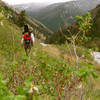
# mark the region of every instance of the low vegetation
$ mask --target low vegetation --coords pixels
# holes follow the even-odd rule
[[[70,45],[66,40],[66,44],[60,45],[49,45],[49,44],[45,47],[41,46],[38,41],[35,43],[33,49],[32,49],[29,57],[26,56],[23,47],[22,49],[20,43],[22,30],[17,26],[8,21],[5,17],[2,21],[3,25],[0,25],[0,33],[1,31],[0,38],[1,38],[0,43],[0,99],[3,100],[90,100],[99,100],[100,98],[100,93],[99,95],[100,90],[99,81],[96,84],[95,80],[99,80],[98,76],[99,76],[99,69],[98,65],[94,62],[90,55],[91,51],[91,50],[87,49],[84,47],[76,45],[77,34],[73,35],[69,38],[65,36],[65,39],[69,39],[70,43]],[[78,17],[80,21],[79,25],[80,29],[84,36],[85,37],[85,31],[86,33],[88,31],[90,26],[91,26],[90,22],[90,18],[91,19],[89,14],[88,14],[84,17]],[[87,19],[85,22],[82,20],[87,18],[89,21],[87,24]],[[86,41],[84,37],[81,41]],[[49,51],[52,50],[52,52]]]

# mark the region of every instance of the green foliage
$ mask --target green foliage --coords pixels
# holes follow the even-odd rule
[[[92,25],[91,22],[91,15],[89,11],[86,15],[82,16],[76,16],[77,20],[78,18],[79,30],[80,30],[80,32],[81,30],[84,35],[88,32]]]
[[[23,9],[23,11],[21,11],[18,17],[18,22],[17,22],[20,27],[23,27],[24,26],[26,22],[26,17],[25,19],[26,15],[26,13]]]
[[[0,22],[4,19],[4,15],[5,9],[1,8],[0,11]]]
[[[4,15],[0,13],[0,21],[1,23],[4,18]]]
[[[91,80],[89,79],[92,75],[93,78],[98,78],[98,77],[95,72],[94,70],[94,66],[93,65],[86,62],[82,61],[82,63],[79,62],[79,56],[77,54],[77,50],[78,46],[75,45],[78,44],[80,46],[87,42],[87,41],[91,40],[91,37],[86,37],[89,35],[87,34],[90,30],[92,25],[91,22],[91,14],[89,13],[85,14],[87,15],[81,16],[77,16],[78,22],[77,29],[78,31],[73,30],[73,32],[71,28],[69,29],[67,29],[67,35],[65,30],[65,34],[61,29],[61,33],[63,37],[64,35],[64,37],[66,40],[67,41],[68,41],[67,43],[68,47],[68,49],[70,49],[70,52],[73,53],[74,53],[75,57],[76,65],[73,66],[75,66],[74,70],[70,70],[70,73],[71,77],[69,78],[69,82],[71,82],[71,84],[70,84],[67,92],[70,92],[71,89],[75,87],[75,85],[80,83],[81,82],[90,83],[87,81]],[[72,44],[72,48],[70,48],[70,46],[68,43],[69,42],[71,43]],[[73,77],[77,79],[74,79],[75,81],[72,80]],[[59,41],[63,39],[64,40],[62,37],[61,39]],[[68,34],[69,32],[69,36]],[[88,54],[87,52],[86,54]]]
[[[0,11],[0,20],[2,20],[6,17],[8,19],[13,16],[10,15],[12,14],[10,10],[6,10],[5,8],[1,8]]]
[[[5,8],[1,8],[0,11],[0,13],[4,13],[3,14],[6,12]]]
[[[87,82],[90,77],[91,74],[93,78],[98,78],[97,74],[93,71],[94,67],[93,65],[89,64],[86,62],[83,64],[85,66],[82,68],[80,67],[77,72],[76,74],[83,79],[85,79],[83,80]]]
[[[76,43],[80,45],[85,43],[89,41],[90,39],[91,41],[91,37],[88,37],[88,32],[90,31],[92,24],[91,23],[92,17],[91,19],[91,14],[89,12],[83,16],[76,16],[76,17],[78,20],[78,29],[79,31],[74,35],[72,36],[75,36],[71,38],[75,39],[73,40],[77,42]]]

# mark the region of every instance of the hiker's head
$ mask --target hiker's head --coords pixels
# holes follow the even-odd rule
[[[24,24],[24,31],[26,32],[30,31],[29,30],[27,23],[25,26]]]

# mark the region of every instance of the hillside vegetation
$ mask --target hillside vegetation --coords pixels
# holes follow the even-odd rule
[[[92,20],[91,23],[92,23],[92,27],[90,31],[88,32],[87,33],[87,37],[91,39],[90,40],[84,43],[86,47],[90,48],[94,48],[92,49],[96,50],[100,51],[100,33],[99,35],[100,31],[99,28],[100,30],[100,23],[99,25],[100,19],[100,12],[99,14],[100,10],[100,5],[99,5],[89,13],[91,13]],[[62,35],[60,30],[57,30],[59,31],[54,34],[50,36],[52,37],[48,37],[50,38],[46,40],[47,42],[48,43],[61,44],[66,42],[66,40],[64,36]],[[68,36],[70,35],[68,31],[69,30],[74,34],[78,32],[78,20],[77,22],[72,25],[72,26],[64,28],[63,30],[62,28],[62,32]],[[76,42],[81,43],[79,41]]]
[[[93,59],[90,54],[92,50],[86,48],[81,45],[80,46],[76,45],[73,37],[69,40],[73,43],[68,43],[60,45],[53,45],[47,44],[46,46],[42,46],[39,41],[36,41],[29,55],[29,57],[27,57],[25,53],[24,48],[21,47],[21,43],[20,42],[22,37],[22,33],[23,29],[20,28],[15,24],[11,22],[2,14],[0,16],[1,20],[0,21],[0,100],[83,100],[81,99],[86,100],[90,99],[96,100],[100,100],[100,77],[99,79],[100,70],[99,66],[95,61],[94,63]],[[89,20],[89,21],[86,25],[86,30],[90,25],[90,16],[88,16]],[[82,29],[84,28],[83,26]]]
[[[44,25],[37,20],[33,18],[30,18],[30,17],[26,15],[26,20],[27,24],[29,24],[32,28],[33,26],[34,31],[33,29],[34,33],[38,32],[36,33],[39,34],[41,35],[41,34],[45,37],[47,37],[52,34],[54,33]],[[0,8],[5,8],[6,10],[11,12],[12,18],[9,20],[13,22],[13,23],[17,23],[18,19],[18,15],[21,13],[15,9],[11,6],[10,6],[1,0],[0,1]]]
[[[72,49],[72,55],[70,55],[70,51],[68,45],[56,46],[58,45],[48,45],[45,47],[41,46],[38,41],[35,43],[33,49],[32,49],[29,57],[25,56],[25,54],[24,49],[20,47],[21,34],[22,30],[17,26],[11,23],[7,20],[3,20],[3,25],[0,25],[1,34],[0,35],[1,40],[0,41],[0,99],[3,100],[65,100],[66,96],[73,92],[74,93],[70,96],[74,99],[72,100],[80,100],[80,95],[82,96],[83,95],[79,92],[84,93],[85,91],[84,98],[95,98],[93,99],[98,100],[100,99],[99,94],[99,88],[100,90],[99,84],[99,77],[97,80],[98,82],[95,83],[94,79],[88,77],[88,74],[91,75],[95,78],[98,76],[94,73],[95,72],[97,67],[99,69],[98,65],[94,62],[93,64],[93,61],[90,55],[90,51],[89,50],[82,47],[78,47],[78,55],[80,58],[79,63],[80,61],[79,66],[80,66],[78,70],[76,70],[76,59],[74,53]],[[73,75],[78,76],[74,79],[73,80]],[[70,89],[68,90],[69,94],[64,90]],[[76,94],[77,92],[79,95],[75,96]],[[70,48],[73,49],[71,46],[70,44]],[[85,55],[84,56],[84,57],[81,56]],[[95,88],[90,88],[93,87]],[[91,95],[94,94],[93,96]]]

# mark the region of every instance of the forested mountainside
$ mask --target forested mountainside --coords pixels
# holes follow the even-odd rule
[[[72,25],[76,20],[75,16],[76,17],[78,15],[82,15],[96,7],[100,2],[100,0],[77,0],[75,1],[71,1],[63,3],[58,3],[50,5],[47,6],[38,10],[35,10],[37,9],[31,10],[30,11],[30,7],[32,8],[33,7],[34,8],[34,4],[33,6],[32,5],[31,3],[29,8],[28,6],[26,9],[26,5],[23,5],[23,9],[25,9],[28,15],[32,17],[33,18],[35,18],[41,22],[45,25],[50,29],[55,32],[58,31],[59,27],[60,26],[64,27],[65,25],[68,26]],[[21,9],[22,7],[22,5],[20,6],[21,5],[17,6],[19,5],[16,6],[14,5],[15,8]]]
[[[92,20],[91,24],[92,22],[92,27],[90,32],[89,32],[86,34],[92,38],[93,39],[89,40],[91,41],[85,44],[89,47],[95,47],[93,48],[98,47],[100,51],[100,5],[97,6],[97,7],[90,11],[91,13]],[[62,35],[60,30],[57,32],[48,39],[47,41],[49,41],[49,43],[56,43],[60,44],[61,43],[65,43],[66,40],[64,36]],[[69,32],[67,31],[68,29],[71,30],[71,31],[74,35],[75,31],[76,33],[78,28],[77,27],[77,22],[72,25],[72,26],[64,28],[63,30],[62,28],[63,33],[64,33],[68,36],[69,36]]]

